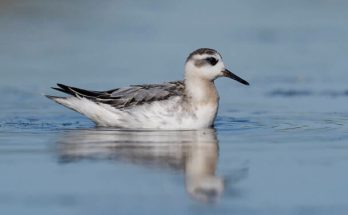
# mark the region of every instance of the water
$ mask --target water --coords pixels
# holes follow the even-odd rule
[[[347,2],[337,0],[297,1],[222,1],[172,2],[152,1],[139,3],[135,1],[22,1],[0,1],[0,89],[2,94],[0,108],[0,214],[215,214],[348,214],[347,186],[348,176],[348,112],[347,81],[348,25]],[[59,82],[89,89],[106,89],[138,83],[152,83],[181,79],[184,60],[190,51],[200,47],[210,47],[220,50],[229,69],[250,82],[252,86],[246,87],[230,80],[218,80],[217,84],[221,98],[220,108],[215,128],[201,131],[131,131],[97,128],[87,119],[46,99],[42,94],[55,94],[48,88]]]

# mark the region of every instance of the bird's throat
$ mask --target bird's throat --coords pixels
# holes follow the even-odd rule
[[[213,105],[217,105],[219,100],[218,92],[217,91],[214,82],[209,80],[198,78],[191,79],[193,78],[189,79],[185,79],[185,93],[189,101],[196,104]]]

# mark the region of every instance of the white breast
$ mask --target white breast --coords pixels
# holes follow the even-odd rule
[[[216,116],[218,105],[203,105],[191,106],[185,103],[181,97],[171,98],[171,99],[167,101],[161,101],[143,105],[135,107],[131,109],[127,110],[120,115],[125,116],[121,120],[125,121],[125,127],[130,128],[168,129],[195,129],[211,127],[212,126]]]

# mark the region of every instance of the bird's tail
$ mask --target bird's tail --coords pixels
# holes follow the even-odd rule
[[[66,97],[62,97],[47,95],[43,95],[46,97],[52,100],[57,102],[57,100],[64,99],[66,99]]]
[[[48,98],[56,102],[57,103],[62,105],[75,111],[80,112],[82,112],[78,110],[78,104],[76,107],[76,102],[73,101],[76,101],[72,98],[76,97],[77,98],[85,97],[80,94],[75,90],[80,90],[80,89],[61,84],[58,83],[57,86],[59,87],[52,87],[52,89],[65,93],[71,96],[67,97],[60,97],[58,96],[44,95]]]
[[[73,97],[60,97],[58,96],[44,95],[48,98],[54,101],[59,104],[64,106],[75,111],[80,112],[75,106],[74,108],[74,106],[69,99]]]

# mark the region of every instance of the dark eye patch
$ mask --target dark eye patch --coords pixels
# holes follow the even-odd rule
[[[217,64],[218,60],[216,58],[212,57],[209,57],[205,59],[208,63],[209,61],[209,64],[213,65],[213,66]]]

